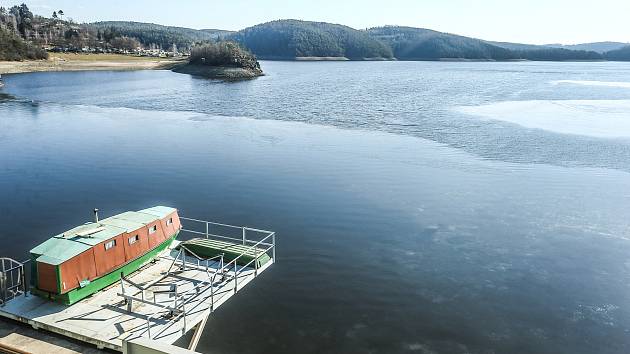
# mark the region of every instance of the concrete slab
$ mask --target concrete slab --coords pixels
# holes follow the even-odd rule
[[[35,330],[27,325],[10,320],[4,319],[0,319],[0,352],[43,354],[55,353],[58,354],[73,354],[77,353],[96,354],[106,353],[110,351],[99,350],[92,345],[68,339],[62,336]]]

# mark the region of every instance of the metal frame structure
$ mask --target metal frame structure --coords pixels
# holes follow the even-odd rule
[[[29,290],[29,286],[26,280],[25,265],[31,261],[29,260],[20,262],[10,258],[0,258],[0,307],[3,307],[7,302],[16,297],[22,295],[27,296]]]
[[[123,298],[127,306],[127,311],[132,312],[134,301],[153,306],[157,308],[154,312],[146,316],[146,335],[150,340],[155,336],[151,334],[152,320],[167,312],[169,317],[168,321],[173,322],[183,319],[182,336],[190,329],[186,325],[187,312],[186,305],[198,298],[207,296],[205,292],[210,291],[209,306],[203,320],[196,328],[189,349],[194,350],[198,342],[207,318],[215,310],[215,294],[226,284],[233,282],[233,290],[235,294],[239,290],[238,281],[244,270],[254,267],[254,276],[258,275],[259,258],[264,254],[272,253],[272,258],[275,262],[275,232],[247,227],[243,227],[195,219],[180,217],[181,220],[192,222],[205,227],[204,231],[182,228],[178,239],[188,236],[203,236],[207,239],[221,239],[248,246],[246,250],[230,261],[225,263],[223,254],[209,258],[202,258],[180,243],[179,250],[170,267],[160,278],[145,285],[137,284],[121,274],[120,284],[121,292],[117,294]],[[187,268],[205,272],[208,277],[185,292],[179,291],[177,282],[167,282],[171,276],[185,272]],[[231,237],[224,234],[210,233],[211,227],[220,228],[226,228],[238,232],[240,237]],[[245,265],[239,266],[237,260],[254,250],[255,257]],[[155,297],[160,294],[168,295],[169,299],[165,302],[159,302]],[[248,240],[248,234],[258,236],[263,238],[257,240]],[[134,290],[128,290],[125,284],[130,285]],[[169,290],[156,290],[166,286]],[[149,298],[152,293],[152,302]]]

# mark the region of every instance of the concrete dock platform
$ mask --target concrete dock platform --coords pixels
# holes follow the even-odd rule
[[[66,306],[29,294],[16,297],[0,308],[0,316],[27,324],[36,329],[43,329],[76,340],[94,345],[93,352],[98,353],[97,348],[123,351],[124,342],[136,339],[147,339],[163,344],[172,344],[200,323],[205,322],[206,317],[274,263],[273,259],[261,266],[242,267],[234,265],[231,269],[224,269],[219,273],[222,263],[195,266],[199,260],[187,256],[185,269],[175,271],[169,270],[182,264],[182,256],[176,248],[179,242],[175,241],[168,250],[152,263],[147,264],[127,278],[131,282],[140,286],[155,283],[176,287],[183,312],[175,312],[171,310],[174,299],[172,292],[147,290],[141,291],[121,281],[71,306]],[[14,335],[5,331],[4,339],[13,343],[23,343],[33,352],[32,348],[46,344],[51,346],[45,352],[67,353],[78,352],[87,352],[85,348],[75,344],[60,343],[52,339],[43,339],[44,344],[35,342],[19,337],[19,331]],[[126,301],[122,293],[138,297],[142,297],[143,301]],[[209,277],[216,274],[214,280],[208,284]],[[3,333],[0,328],[0,338]]]
[[[114,353],[114,351],[108,350],[99,350],[93,345],[75,340],[56,334],[34,329],[29,325],[4,318],[0,318],[0,353],[17,353],[46,354],[52,353],[59,354],[76,354],[80,353],[91,354],[99,354]]]

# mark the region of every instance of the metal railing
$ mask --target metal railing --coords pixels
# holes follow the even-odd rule
[[[275,262],[275,232],[247,227],[243,227],[195,219],[180,217],[181,220],[188,221],[197,226],[198,230],[181,228],[179,240],[188,236],[198,237],[202,236],[207,239],[217,239],[249,246],[228,263],[224,263],[224,254],[208,258],[201,257],[183,245],[179,244],[179,251],[168,269],[160,278],[142,286],[121,275],[121,291],[118,295],[124,298],[127,303],[127,310],[131,312],[133,301],[158,307],[156,311],[146,317],[147,322],[146,333],[150,339],[154,339],[151,332],[152,322],[161,314],[167,312],[170,316],[168,323],[183,319],[182,334],[188,330],[186,322],[188,313],[186,306],[201,296],[208,306],[206,316],[214,311],[217,293],[227,285],[233,283],[233,288],[228,291],[238,292],[239,278],[250,275],[253,267],[253,277],[257,276],[259,272],[259,261],[262,256],[271,254],[271,260]],[[191,269],[195,269],[206,273],[207,278],[195,285],[190,289],[184,292],[180,291],[176,283],[161,284],[168,276],[186,271],[187,267]],[[156,294],[167,294],[172,300],[160,303],[156,299]],[[250,261],[241,266],[237,262],[247,256],[254,255]],[[153,292],[153,301],[148,300],[146,295],[146,291]],[[169,290],[159,291],[151,288],[168,286]],[[132,294],[126,289],[126,285],[130,285],[135,290]],[[220,234],[217,229],[231,230]],[[173,270],[176,264],[180,265],[178,270]],[[202,295],[209,290],[211,296]],[[257,236],[257,239],[249,239]],[[193,310],[190,305],[189,311]],[[251,272],[244,274],[247,270]]]
[[[0,258],[0,307],[5,306],[7,302],[21,295],[27,296],[29,290],[29,286],[26,279],[25,265],[31,261],[28,260],[20,262],[10,258]]]

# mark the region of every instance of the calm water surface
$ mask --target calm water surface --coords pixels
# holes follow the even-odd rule
[[[7,74],[0,96],[0,233],[2,255],[22,258],[36,244],[90,218],[92,208],[99,207],[103,216],[160,204],[176,206],[183,215],[275,230],[278,235],[278,263],[213,315],[198,350],[215,353],[622,353],[630,352],[630,89],[630,65],[617,63],[311,63],[263,62],[267,76],[241,83],[223,83],[162,71]]]

